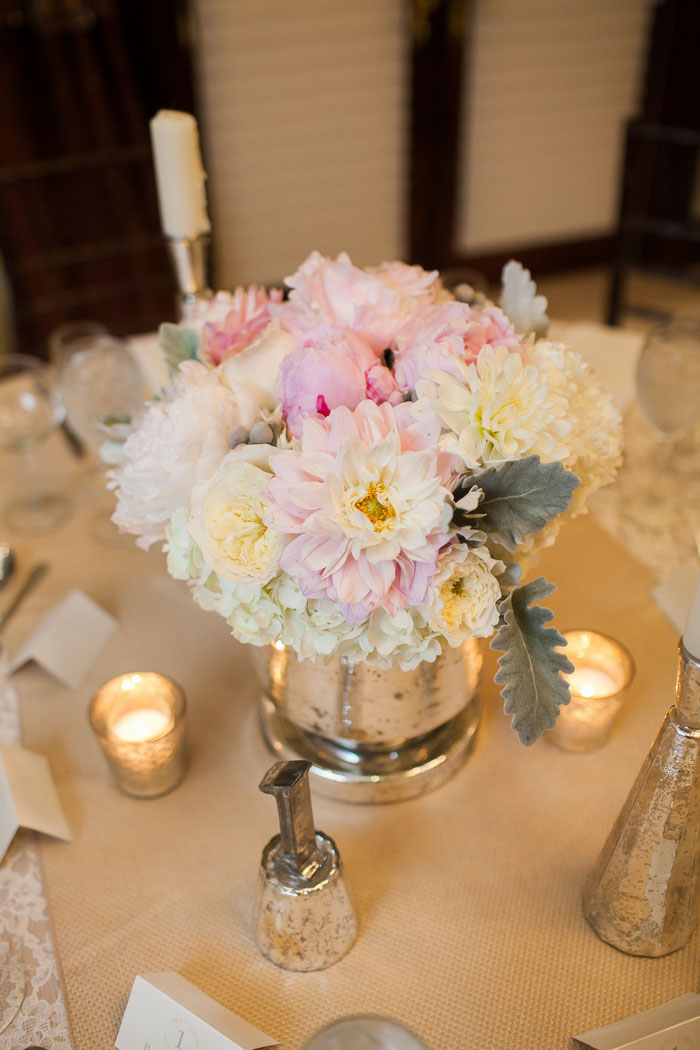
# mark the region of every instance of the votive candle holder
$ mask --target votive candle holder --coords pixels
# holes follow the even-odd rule
[[[104,683],[93,696],[89,711],[90,722],[120,788],[129,795],[142,798],[152,798],[165,794],[179,784],[185,773],[185,721],[186,699],[182,688],[167,676],[151,671],[127,672]]]
[[[546,738],[561,749],[576,752],[595,751],[607,742],[635,674],[634,663],[629,651],[617,640],[605,634],[590,630],[575,630],[564,634],[567,641],[566,655],[574,665],[574,671],[567,676],[571,697],[569,704],[562,706],[555,727],[546,733]]]

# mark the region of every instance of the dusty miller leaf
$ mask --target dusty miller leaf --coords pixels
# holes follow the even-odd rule
[[[197,353],[199,346],[199,337],[197,333],[183,326],[171,323],[162,323],[159,329],[159,343],[171,372],[176,371],[182,361],[193,359],[197,359]]]
[[[503,686],[504,712],[513,716],[511,726],[518,734],[521,742],[528,747],[537,740],[543,731],[554,726],[561,705],[569,703],[569,685],[559,672],[570,673],[574,668],[568,658],[555,647],[567,645],[565,639],[555,628],[543,626],[554,618],[552,610],[531,603],[549,597],[557,588],[543,577],[539,577],[515,589],[500,602],[502,625],[490,643],[490,648],[504,652],[498,659],[499,669],[494,679],[496,683]]]
[[[479,487],[485,495],[474,512],[455,512],[454,525],[458,528],[473,521],[475,525],[511,553],[532,534],[536,532],[568,507],[573,491],[579,484],[578,477],[559,463],[542,463],[538,455],[531,455],[521,460],[509,461],[497,466],[489,467],[468,477],[466,484]]]

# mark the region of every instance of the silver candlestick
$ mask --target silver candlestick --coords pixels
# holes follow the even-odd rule
[[[700,892],[700,708],[700,658],[692,654],[681,641],[676,703],[668,712],[657,737],[584,889],[584,915],[600,938],[628,954],[659,957],[681,948],[689,939],[696,925]]]
[[[210,237],[206,232],[192,238],[167,236],[166,239],[178,287],[177,305],[180,319],[185,321],[191,317],[199,301],[209,299],[212,293],[209,287],[208,272]]]

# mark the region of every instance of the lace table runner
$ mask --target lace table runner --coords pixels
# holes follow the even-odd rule
[[[71,1050],[71,1043],[58,972],[58,965],[50,928],[46,898],[44,893],[35,833],[19,830],[0,867],[0,958],[7,950],[19,958],[25,973],[25,998],[19,1013],[10,1025],[0,1036],[0,1050],[17,1050],[30,1045],[39,1045],[48,1050]],[[0,666],[0,740],[5,743],[20,744],[20,735],[17,692],[13,684],[5,680]]]

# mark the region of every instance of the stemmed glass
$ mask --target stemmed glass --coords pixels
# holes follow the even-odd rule
[[[388,1018],[377,1016],[355,1016],[341,1019],[330,1024],[314,1034],[301,1050],[427,1050],[421,1039],[414,1033],[403,1025]]]
[[[656,429],[659,438],[672,452],[665,457],[669,469],[675,469],[678,456],[684,451],[677,446],[681,439],[691,434],[700,423],[700,321],[678,317],[657,326],[649,333],[638,362],[636,379],[638,400],[643,413]]]
[[[58,358],[58,385],[64,401],[69,425],[82,441],[97,452],[108,438],[122,440],[130,419],[143,405],[146,393],[143,377],[126,344],[115,338],[100,332],[73,339]],[[112,502],[101,509],[93,519],[91,530],[95,538],[109,545],[118,545],[122,538],[111,521]]]
[[[51,370],[39,359],[26,355],[9,355],[0,358],[0,450],[20,454],[24,457],[22,485],[23,492],[3,507],[5,520],[10,528],[20,534],[43,534],[59,528],[71,514],[72,502],[65,493],[45,488],[37,474],[38,470],[35,451],[64,420],[65,410],[62,400],[53,383]]]

